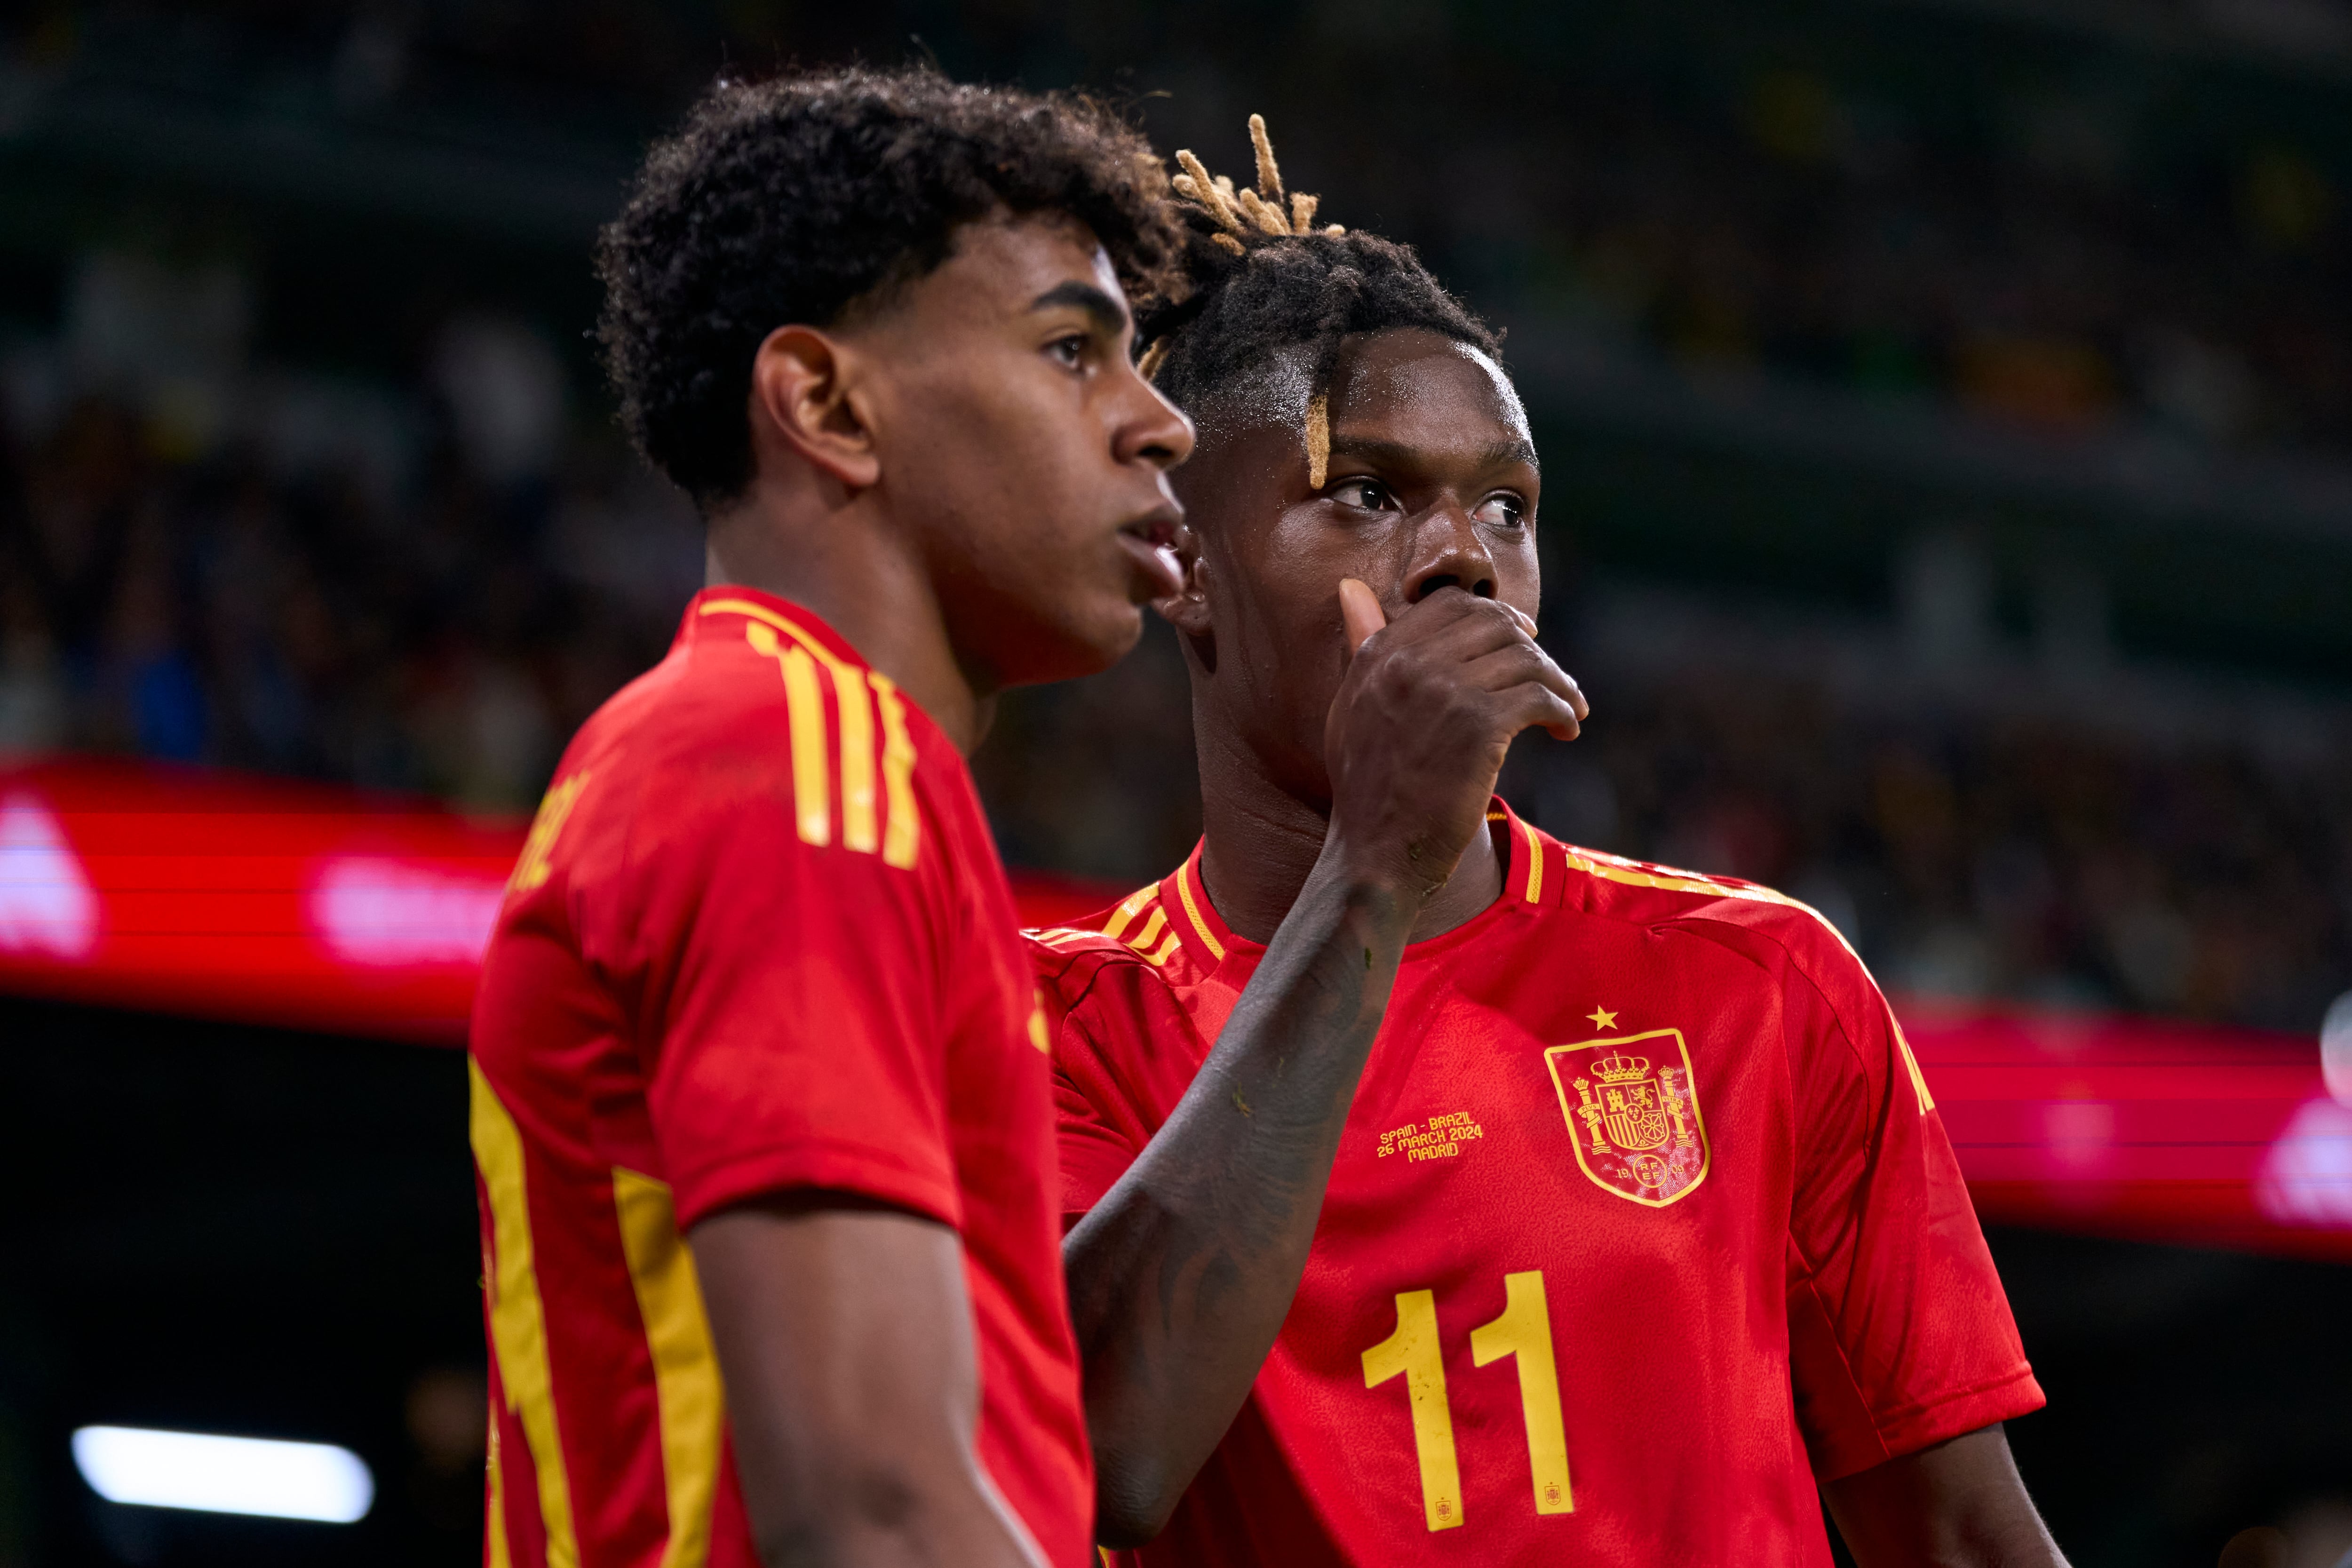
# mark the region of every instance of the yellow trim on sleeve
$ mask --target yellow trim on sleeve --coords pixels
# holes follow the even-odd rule
[[[1889,1020],[1894,1031],[1896,1042],[1911,1080],[1922,1116],[1935,1108],[1935,1102],[1917,1061],[1898,1020],[1895,1016],[1890,1004],[1887,1008]]]
[[[1196,934],[1217,960],[1222,961],[1226,952],[1203,919],[1192,892],[1190,861],[1178,868],[1177,879],[1181,903]]]
[[[524,1154],[520,1131],[472,1056],[468,1055],[470,1140],[490,1207],[495,1268],[486,1274],[493,1351],[509,1408],[518,1415],[536,1471],[547,1568],[580,1568],[551,1375],[544,1311],[537,1277],[528,1205]]]
[[[709,1559],[724,1418],[723,1392],[692,1258],[677,1226],[670,1187],[653,1178],[616,1165],[613,1171],[614,1202],[623,1247],[644,1326],[655,1380],[668,1526],[660,1568],[702,1568]]]

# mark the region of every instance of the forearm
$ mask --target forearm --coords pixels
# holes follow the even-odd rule
[[[1822,1489],[1831,1512],[1860,1568],[2066,1568],[2063,1555],[2038,1515],[2012,1460],[2002,1428],[1997,1424],[1828,1484]]]
[[[1237,1412],[1288,1310],[1307,1256],[1339,1137],[1387,1000],[1417,902],[1351,875],[1337,845],[1328,845],[1184,1097],[1133,1166],[1069,1236],[1064,1249],[1098,1470],[1101,1535],[1110,1542],[1153,1533]]]

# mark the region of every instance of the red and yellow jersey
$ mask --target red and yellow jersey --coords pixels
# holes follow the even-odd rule
[[[1939,1119],[1889,1009],[1860,962],[1818,915],[1759,887],[1664,869],[1566,846],[1519,822],[1497,804],[1489,826],[1508,863],[1504,896],[1463,927],[1409,947],[1349,1115],[1298,1295],[1246,1405],[1159,1539],[1126,1561],[1202,1568],[1430,1563],[1828,1564],[1817,1485],[2042,1405]],[[1081,929],[1032,932],[1054,1030],[1066,1224],[1101,1198],[1175,1107],[1265,951],[1225,929],[1204,892],[1192,859]]]
[[[1093,1484],[1061,1274],[1052,1104],[1044,1027],[1005,879],[961,756],[923,714],[806,610],[731,586],[698,596],[667,659],[593,715],[570,747],[520,856],[488,955],[472,1025],[472,1142],[479,1176],[493,1422],[485,1562],[493,1568],[751,1568],[755,1562],[730,1450],[724,1399],[684,1230],[726,1205],[790,1188],[859,1193],[954,1226],[961,1238],[982,1380],[979,1451],[989,1475],[1054,1564],[1088,1560]]]

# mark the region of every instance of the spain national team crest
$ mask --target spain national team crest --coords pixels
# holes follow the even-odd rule
[[[1647,1206],[1663,1207],[1685,1196],[1706,1177],[1710,1153],[1686,1047],[1679,1030],[1667,1029],[1549,1047],[1545,1054],[1581,1170],[1592,1182],[1613,1194]]]

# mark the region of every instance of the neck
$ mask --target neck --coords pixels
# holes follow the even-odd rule
[[[761,479],[741,502],[709,521],[705,585],[740,584],[789,599],[816,614],[850,643],[867,664],[897,684],[965,755],[978,744],[993,712],[993,692],[979,687],[956,657],[938,595],[918,552],[865,498],[826,497],[803,487]]]
[[[1329,826],[1329,803],[1305,797],[1278,784],[1237,738],[1209,723],[1196,707],[1200,770],[1203,782],[1202,888],[1231,931],[1257,943],[1269,943],[1305,885],[1321,854]],[[1505,867],[1489,831],[1475,832],[1446,883],[1425,900],[1408,940],[1419,942],[1455,928],[1488,908],[1502,895]]]

